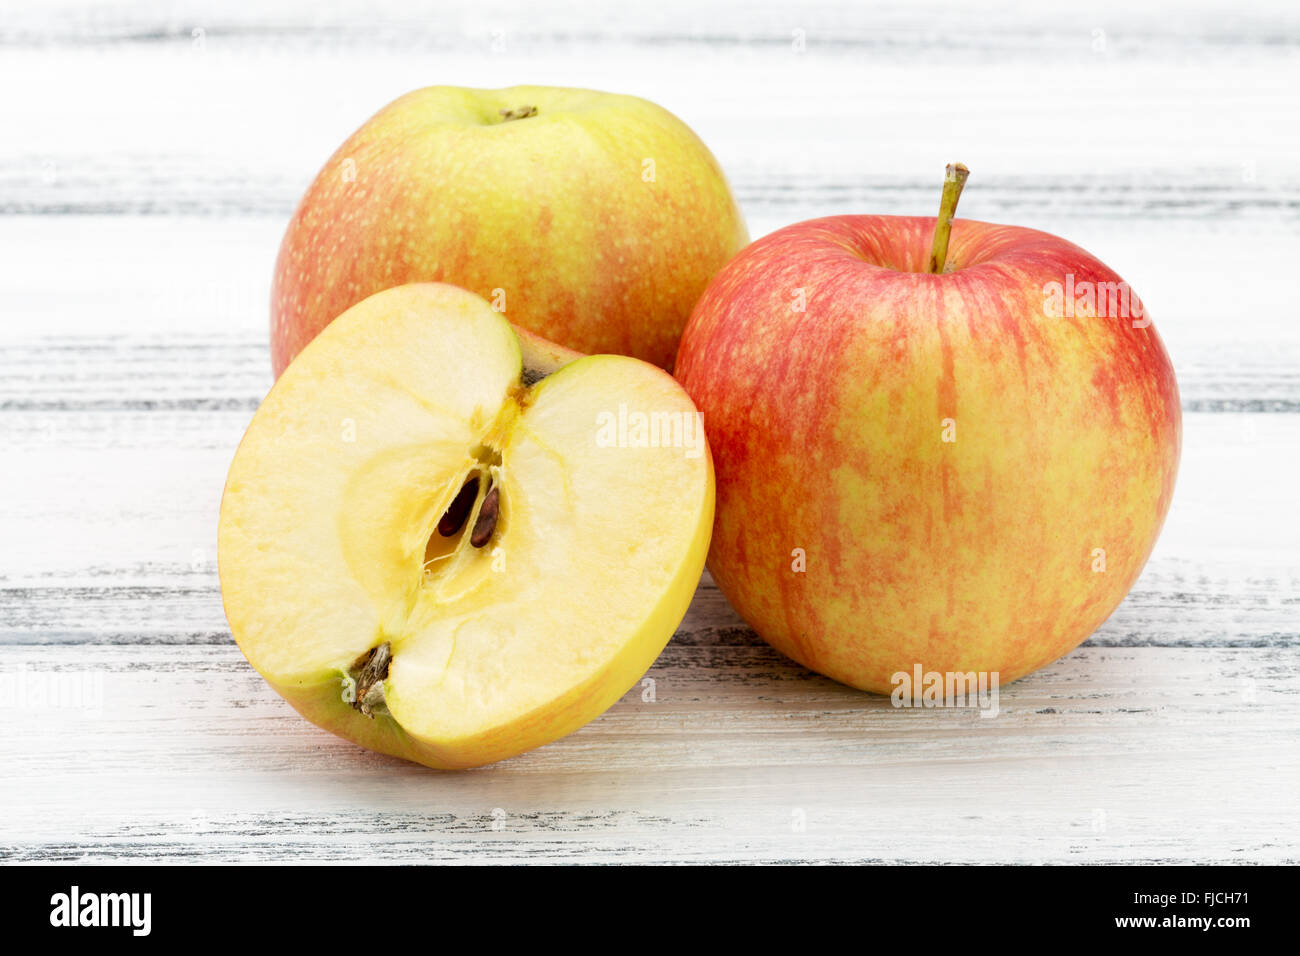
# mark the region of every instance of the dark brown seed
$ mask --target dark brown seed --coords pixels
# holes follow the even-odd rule
[[[482,548],[489,542],[495,530],[499,514],[499,489],[494,486],[487,493],[481,506],[471,534],[470,543],[476,548]]]
[[[478,491],[479,481],[478,475],[474,475],[466,481],[438,523],[437,530],[444,537],[451,537],[461,530],[471,510]]]

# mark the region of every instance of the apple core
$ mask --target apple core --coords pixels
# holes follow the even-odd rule
[[[472,766],[518,753],[574,730],[618,700],[653,661],[684,615],[703,567],[714,512],[712,459],[671,447],[604,447],[595,436],[601,415],[627,402],[675,415],[696,414],[688,395],[665,371],[626,356],[578,356],[517,330],[475,294],[449,285],[419,284],[378,292],[337,319],[290,365],[259,408],[231,466],[221,512],[219,560],[227,616],[241,649],[268,682],[309,719],[362,745],[439,767]]]

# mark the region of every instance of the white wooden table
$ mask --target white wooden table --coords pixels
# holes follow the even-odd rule
[[[1300,9],[1288,1],[1225,3],[970,6],[949,2],[750,2],[739,8],[682,0],[597,12],[556,0],[516,7],[491,0],[418,9],[372,0],[226,5],[177,0],[99,6],[88,0],[6,3],[0,24],[0,326],[0,860],[387,861],[1292,861],[1300,859],[1300,523],[1300,325],[1293,291],[1300,255]],[[639,688],[577,735],[478,772],[440,773],[364,752],[303,722],[244,663],[224,624],[214,559],[218,498],[235,443],[271,381],[265,324],[273,257],[292,206],[328,153],[369,114],[405,90],[437,82],[486,87],[533,81],[637,92],[673,109],[706,139],[729,172],[756,237],[789,222],[835,212],[933,214],[944,163],[960,159],[974,170],[962,215],[1044,228],[1084,245],[1132,282],[1153,314],[1178,370],[1185,408],[1185,453],[1172,511],[1156,552],[1128,600],[1082,648],[1002,692],[997,719],[966,711],[903,711],[805,672],[760,643],[705,578],[685,623],[652,670],[654,700]]]

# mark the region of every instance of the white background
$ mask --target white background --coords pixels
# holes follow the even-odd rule
[[[1291,291],[1300,259],[1300,10],[1293,2],[1020,4],[715,2],[402,4],[364,0],[229,4],[6,1],[0,19],[0,437],[0,859],[755,860],[1296,861],[1300,783],[1300,523],[1295,515],[1300,438],[1300,325]],[[247,666],[228,636],[215,571],[215,519],[225,471],[242,430],[271,381],[266,339],[268,291],[275,251],[294,202],[331,151],[368,116],[405,90],[435,83],[492,87],[523,83],[587,86],[647,96],[677,113],[707,141],[728,171],[755,237],[795,220],[843,212],[933,215],[944,164],[958,159],[973,168],[961,215],[1046,229],[1081,244],[1125,276],[1151,311],[1177,368],[1185,409],[1185,450],[1172,512],[1152,560],[1127,601],[1082,649],[1002,692],[1002,715],[904,710],[808,674],[768,649],[734,617],[707,578],[683,627],[653,670],[655,701],[636,689],[602,718],[566,740],[487,770],[445,775],[367,753],[303,723]],[[82,695],[60,706],[41,695],[71,686]]]

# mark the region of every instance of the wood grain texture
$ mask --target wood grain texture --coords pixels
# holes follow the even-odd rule
[[[976,711],[893,710],[887,699],[860,694],[797,668],[734,623],[680,635],[651,670],[654,701],[639,687],[592,725],[555,744],[491,768],[448,775],[367,753],[306,724],[263,684],[230,645],[138,648],[57,647],[13,649],[7,657],[11,682],[63,696],[65,706],[24,709],[0,745],[0,759],[23,766],[22,787],[6,792],[0,853],[11,859],[254,859],[434,861],[603,860],[991,861],[1145,860],[1283,861],[1295,858],[1289,832],[1298,777],[1289,749],[1296,745],[1296,649],[1087,648],[1001,693],[998,716],[986,720]],[[693,615],[716,621],[720,609],[697,605]]]
[[[1300,531],[1300,328],[1288,303],[1300,246],[1300,133],[1295,126],[1300,10],[1289,2],[1065,5],[760,1],[739,6],[683,0],[601,10],[564,0],[412,5],[380,0],[297,0],[217,7],[196,1],[11,3],[0,23],[0,123],[0,613],[0,861],[728,862],[733,861],[1300,862]],[[932,214],[944,163],[960,158],[975,170],[961,215],[1033,226],[1069,237],[1113,266],[1140,292],[1175,360],[1185,412],[1185,451],[1172,511],[1155,553],[1129,598],[1081,649],[1001,692],[996,718],[970,710],[901,710],[808,673],[767,648],[733,613],[706,574],[684,623],[647,678],[604,716],[568,739],[488,769],[441,774],[362,751],[303,722],[245,664],[226,629],[214,565],[217,504],[233,448],[271,380],[265,336],[272,261],[293,203],[327,156],[367,116],[406,89],[438,82],[487,87],[534,81],[636,92],[675,110],[706,139],[730,175],[755,237],[798,219],[843,212]]]

